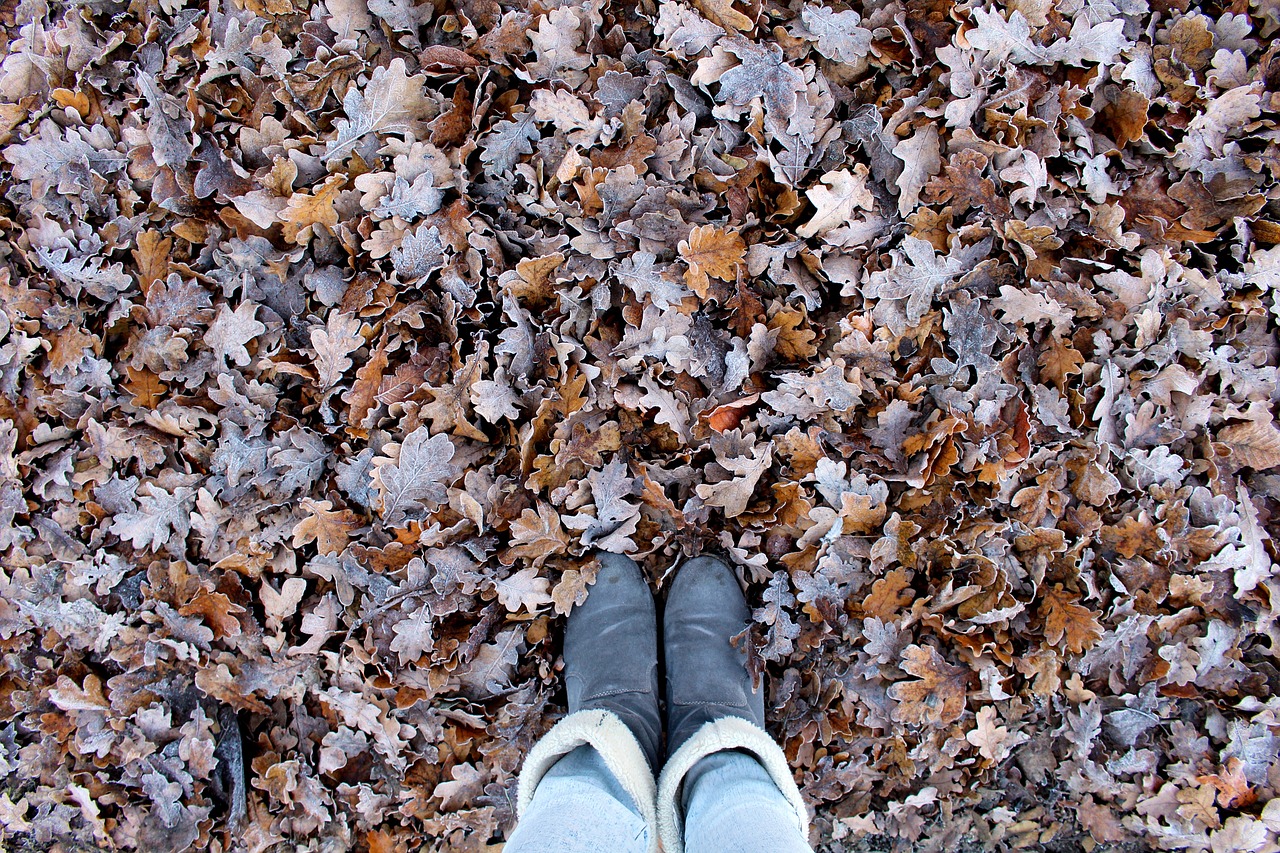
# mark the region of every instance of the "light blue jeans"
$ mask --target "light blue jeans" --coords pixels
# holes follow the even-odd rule
[[[505,853],[646,853],[650,835],[639,809],[606,767],[600,755],[590,746],[580,746],[558,761],[540,781],[529,807],[504,848]],[[813,853],[797,828],[791,807],[763,767],[747,753],[728,751],[711,754],[697,763],[686,777],[681,802],[685,817],[685,853]]]

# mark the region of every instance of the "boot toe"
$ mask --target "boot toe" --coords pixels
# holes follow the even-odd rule
[[[686,562],[679,570],[668,591],[666,612],[671,613],[687,609],[700,610],[712,607],[722,618],[729,618],[744,625],[750,619],[750,611],[734,570],[727,562],[715,556],[703,555]]]
[[[669,753],[675,750],[702,725],[725,716],[741,717],[761,726],[764,721],[763,693],[753,688],[745,651],[731,641],[749,625],[751,612],[733,569],[722,559],[706,555],[684,563],[671,584],[665,606],[664,643],[666,654],[667,725]]]
[[[636,615],[646,618],[655,611],[652,593],[638,564],[626,556],[614,554],[601,554],[600,558],[600,568],[595,581],[589,588],[586,599],[570,612],[566,628],[567,636],[573,636],[580,628],[588,626],[592,632],[600,626],[590,624],[600,621],[601,614],[614,610],[622,611],[610,617],[625,622],[633,622]]]
[[[650,589],[638,564],[628,556],[611,553],[599,554],[600,567],[596,580],[591,589],[593,594],[598,591],[611,595],[651,598]]]

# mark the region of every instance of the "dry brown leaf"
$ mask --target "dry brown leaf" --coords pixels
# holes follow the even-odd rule
[[[547,503],[539,501],[536,509],[525,508],[519,518],[511,522],[511,546],[502,554],[501,561],[506,565],[512,565],[520,559],[531,559],[531,566],[539,567],[549,558],[564,553],[569,544],[569,538],[562,526],[559,514]]]
[[[864,615],[887,621],[895,619],[900,610],[912,601],[913,595],[907,573],[901,570],[894,570],[875,582],[871,588],[871,593],[863,603],[861,608]]]
[[[338,214],[334,205],[347,180],[343,174],[335,174],[330,176],[310,193],[295,193],[290,197],[286,206],[277,216],[284,225],[285,240],[302,245],[310,242],[314,226],[321,225],[331,230],[338,224]]]
[[[361,526],[361,522],[356,515],[349,510],[334,510],[332,502],[328,500],[314,500],[305,497],[299,506],[309,515],[294,526],[292,532],[292,544],[295,549],[314,542],[320,555],[331,555],[340,553],[345,549],[350,537],[350,533]]]
[[[1255,420],[1229,425],[1218,431],[1216,439],[1229,449],[1232,461],[1237,465],[1251,467],[1257,470],[1267,470],[1280,465],[1280,431],[1273,424]]]
[[[1045,591],[1040,608],[1045,625],[1045,639],[1051,646],[1064,648],[1074,654],[1079,654],[1093,646],[1102,635],[1102,628],[1092,611],[1078,603],[1075,595],[1064,590],[1060,583]]]
[[[707,19],[729,31],[748,31],[754,28],[754,21],[734,7],[732,0],[694,0],[694,4]]]
[[[704,225],[693,228],[687,239],[679,242],[678,251],[689,267],[685,274],[685,282],[702,299],[708,298],[710,284],[708,276],[725,281],[733,281],[745,258],[746,246],[742,238],[736,231],[724,230],[712,225]]]
[[[919,680],[896,682],[888,688],[888,695],[898,703],[893,712],[894,719],[910,724],[921,726],[945,727],[959,718],[964,712],[968,670],[947,664],[932,646],[909,645],[903,652],[902,669]]]

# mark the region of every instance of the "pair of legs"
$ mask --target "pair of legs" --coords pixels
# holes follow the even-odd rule
[[[624,853],[651,853],[661,844],[666,853],[809,852],[807,813],[783,753],[764,730],[763,692],[753,688],[744,653],[729,641],[749,624],[750,612],[733,571],[717,558],[701,557],[684,564],[671,585],[664,612],[666,715],[659,706],[658,624],[652,594],[637,565],[627,557],[603,553],[600,572],[585,601],[570,614],[566,628],[564,654],[569,713],[530,751],[521,773],[518,798],[518,823],[505,849],[509,853],[571,853],[608,850]]]

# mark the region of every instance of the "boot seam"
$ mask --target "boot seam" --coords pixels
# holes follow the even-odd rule
[[[586,702],[592,699],[631,694],[649,695],[653,695],[649,689],[624,689],[604,691],[591,694],[590,696],[584,697],[581,701]],[[655,696],[655,705],[657,700]]]

